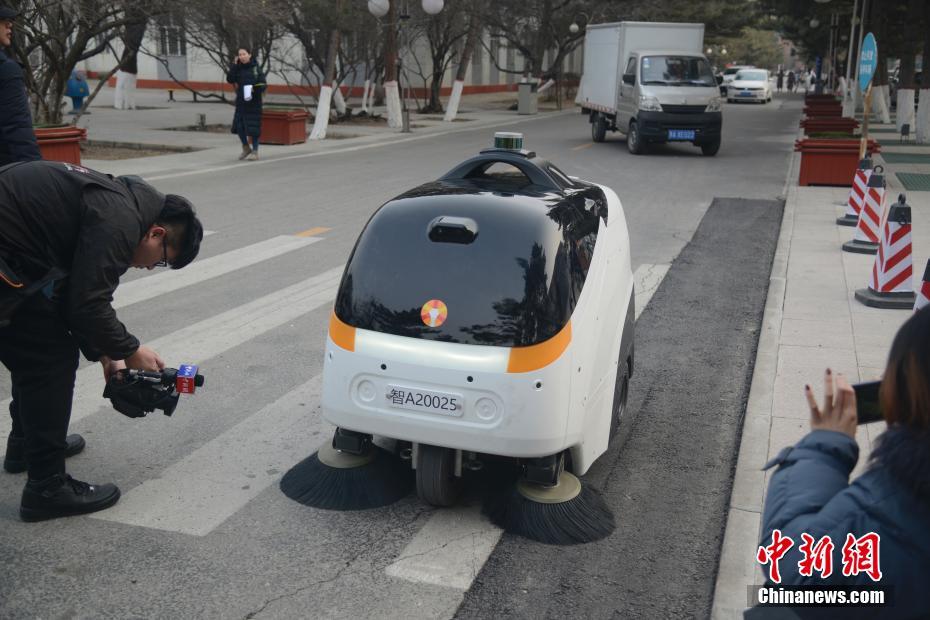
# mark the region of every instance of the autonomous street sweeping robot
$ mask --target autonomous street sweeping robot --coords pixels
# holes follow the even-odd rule
[[[508,503],[490,512],[493,520],[509,530],[549,542],[585,542],[611,532],[614,520],[598,494],[578,480],[605,451],[625,411],[633,362],[634,296],[629,237],[622,205],[612,189],[566,175],[550,162],[524,149],[522,134],[497,133],[494,145],[440,177],[390,200],[374,213],[360,236],[345,269],[330,320],[323,371],[322,416],[337,427],[332,441],[289,472],[281,482],[285,493],[303,503],[324,508],[356,509],[391,503],[415,486],[420,499],[437,507],[455,504],[463,472],[481,469],[486,459],[513,459],[519,465]],[[555,536],[528,531],[526,510],[577,523]],[[372,436],[394,439],[399,448],[395,455],[372,443]],[[576,521],[601,521],[591,527]]]

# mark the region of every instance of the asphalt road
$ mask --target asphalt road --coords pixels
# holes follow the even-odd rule
[[[634,408],[654,414],[631,418],[627,443],[613,448],[589,477],[605,489],[618,517],[618,532],[604,544],[624,550],[616,559],[574,548],[562,565],[560,550],[504,537],[484,565],[500,534],[478,520],[473,505],[439,512],[409,497],[385,509],[352,513],[318,511],[291,502],[276,489],[281,474],[328,439],[332,430],[319,417],[319,373],[335,278],[372,210],[396,194],[440,175],[490,142],[490,130],[476,130],[358,151],[158,179],[157,188],[191,197],[210,231],[197,262],[206,266],[187,286],[173,286],[185,273],[134,275],[119,290],[128,296],[118,314],[134,333],[165,355],[169,364],[200,363],[207,385],[181,404],[174,416],[129,420],[101,405],[99,369],[85,365],[79,373],[73,430],[86,436],[89,448],[68,463],[74,476],[93,482],[116,481],[125,493],[118,506],[97,516],[33,524],[19,523],[17,509],[24,476],[0,475],[0,617],[218,617],[452,617],[489,617],[504,613],[540,616],[586,610],[650,615],[648,609],[703,611],[715,564],[728,473],[746,390],[767,272],[763,247],[777,230],[777,200],[781,193],[800,108],[800,98],[767,106],[726,106],[723,148],[713,159],[686,145],[657,147],[650,156],[630,156],[620,135],[592,145],[586,120],[579,114],[543,117],[514,125],[531,147],[571,174],[614,187],[623,202],[630,227],[634,269],[674,264],[638,326],[638,367],[632,394]],[[650,525],[705,510],[691,542],[705,558],[697,579],[670,558],[651,558]],[[698,470],[680,478],[681,463],[667,457],[684,428],[681,410],[688,410],[710,443]],[[441,564],[412,570],[409,560],[446,548],[472,561],[456,573]],[[668,502],[673,483],[703,484],[705,469],[717,474],[711,498],[684,490],[682,503]],[[531,581],[538,605],[528,603],[516,580],[497,572],[519,560],[519,576]],[[716,196],[754,200],[718,202],[702,227],[702,242],[680,256]],[[698,403],[688,399],[689,368],[711,382]],[[655,537],[676,544],[677,530],[664,528]],[[315,228],[329,228],[297,243],[292,235]],[[618,582],[580,587],[580,578]],[[687,601],[691,592],[700,593],[692,608]],[[744,294],[725,287],[739,281]]]

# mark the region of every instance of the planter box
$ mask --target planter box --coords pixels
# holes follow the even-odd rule
[[[806,117],[842,117],[842,104],[820,104],[818,103],[805,106],[803,110]]]
[[[851,187],[859,161],[860,140],[828,139],[811,139],[796,140],[795,151],[801,152],[801,161],[799,177],[799,186],[820,185]],[[866,149],[868,156],[880,151],[880,145],[873,140],[869,140]]]
[[[840,132],[852,136],[854,131],[860,126],[859,122],[854,119],[846,117],[831,117],[811,117],[800,120],[800,125],[804,130],[806,135],[821,132]]]
[[[264,109],[262,113],[261,142],[267,144],[290,145],[304,143],[307,135],[306,126],[309,115],[305,110],[299,109],[278,110],[272,109]]]
[[[830,94],[806,94],[804,100],[806,105],[810,105],[812,103],[821,103],[819,102],[835,103],[840,100],[835,96]]]
[[[69,125],[54,127],[36,127],[34,130],[41,155],[44,160],[65,162],[80,165],[81,161],[80,142],[86,139],[86,129]]]

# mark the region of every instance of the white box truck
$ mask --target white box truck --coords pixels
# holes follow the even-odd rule
[[[649,143],[677,141],[688,142],[700,147],[704,155],[714,156],[720,148],[722,121],[722,104],[717,83],[708,61],[702,52],[704,25],[685,23],[621,22],[587,26],[584,48],[584,67],[576,102],[589,117],[594,142],[603,142],[608,130],[626,133],[629,152],[636,154],[644,153]]]

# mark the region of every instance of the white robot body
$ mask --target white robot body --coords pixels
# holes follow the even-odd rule
[[[325,420],[346,430],[468,452],[518,458],[542,457],[570,450],[572,471],[582,475],[607,448],[615,412],[615,391],[620,363],[632,372],[634,294],[628,231],[621,203],[612,189],[587,184],[602,190],[606,207],[598,220],[596,240],[584,282],[567,322],[553,336],[533,345],[512,347],[452,342],[383,332],[350,325],[332,312],[325,354],[322,407]],[[423,330],[434,326],[457,309],[439,304],[422,309]]]

